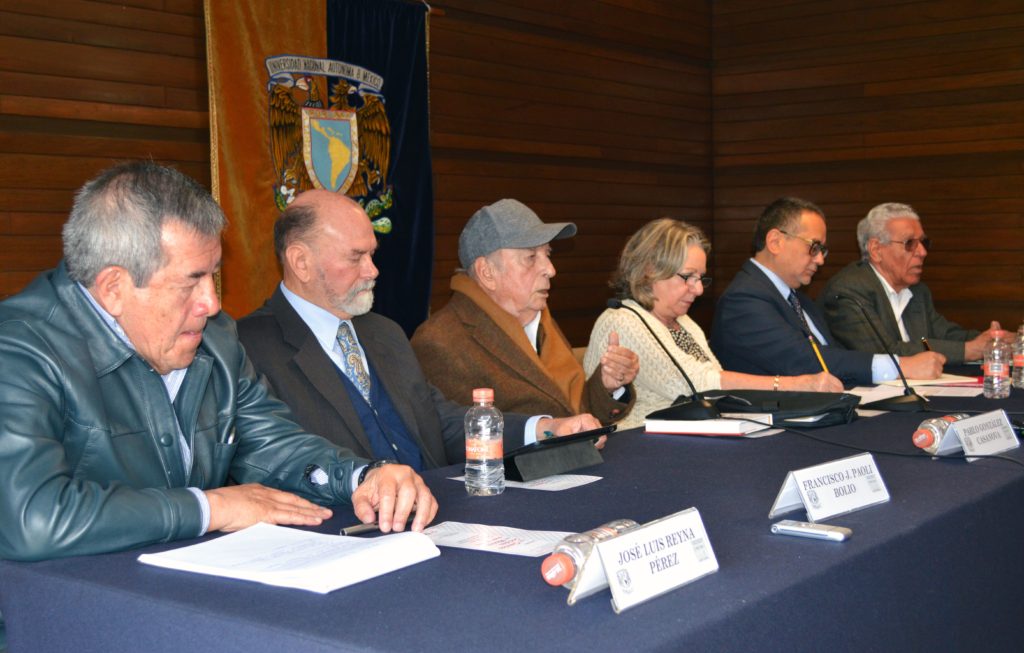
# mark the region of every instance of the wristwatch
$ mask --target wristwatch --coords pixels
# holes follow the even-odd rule
[[[366,466],[363,469],[360,473],[357,482],[357,486],[362,484],[367,474],[372,470],[388,464],[398,464],[398,461],[393,459],[379,459],[371,462]]]

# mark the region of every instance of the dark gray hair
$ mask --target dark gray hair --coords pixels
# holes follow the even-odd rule
[[[286,249],[294,242],[307,240],[317,226],[317,214],[314,204],[292,203],[280,214],[273,227],[275,252],[280,263],[284,266]]]
[[[883,244],[890,242],[890,236],[887,229],[887,225],[891,220],[899,218],[908,218],[920,220],[919,216],[910,205],[899,203],[883,203],[872,208],[864,218],[857,224],[857,237],[860,250],[863,259],[868,260],[868,243],[873,237]]]
[[[168,222],[175,221],[204,236],[218,237],[226,225],[226,217],[208,191],[178,170],[147,161],[120,164],[104,171],[88,182],[77,192],[70,216],[63,228],[63,246],[65,263],[70,279],[91,287],[100,271],[114,264],[127,271],[136,287],[145,287],[153,274],[167,263],[161,240],[163,226]]]
[[[759,217],[755,227],[751,251],[755,254],[765,248],[767,233],[773,229],[778,229],[782,231],[793,230],[798,226],[802,212],[806,211],[818,214],[824,219],[825,214],[818,206],[809,201],[794,197],[782,197],[774,201],[765,208]]]

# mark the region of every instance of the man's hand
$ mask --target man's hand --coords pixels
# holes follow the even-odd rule
[[[352,504],[355,515],[362,523],[371,523],[377,521],[380,532],[403,531],[410,514],[415,510],[415,517],[410,528],[415,531],[421,531],[433,520],[438,508],[436,500],[419,475],[408,466],[396,464],[387,464],[369,471],[365,478],[352,495]]]
[[[242,529],[262,521],[271,524],[298,525],[310,526],[319,524],[332,516],[332,511],[291,493],[256,484],[245,484],[213,489],[205,491],[210,507],[210,518],[209,531],[224,531],[229,532]]]
[[[600,428],[601,424],[596,418],[587,413],[559,419],[549,418],[542,418],[537,422],[536,431],[537,440],[542,440],[546,438],[545,434],[549,432],[557,436],[570,435],[589,430]],[[605,435],[600,437],[594,445],[599,449],[603,448],[607,439]]]
[[[796,390],[818,392],[843,392],[844,388],[843,384],[837,377],[825,372],[821,372],[816,374],[810,374],[791,377],[782,377],[780,385],[780,388],[786,390]],[[792,380],[793,385],[789,387],[788,380]]]
[[[904,356],[900,357],[899,361],[905,376],[909,379],[933,379],[937,378],[941,375],[943,366],[946,361],[945,356],[937,352],[928,351],[919,353],[911,356]]]
[[[605,352],[601,358],[601,377],[602,383],[606,390],[611,393],[632,382],[639,371],[639,359],[636,353],[629,349],[619,345],[619,338],[617,332],[610,332],[608,340],[608,345]]]
[[[996,321],[992,321],[988,330],[980,334],[975,338],[964,343],[964,361],[982,360],[985,349],[992,339],[999,337],[1007,337],[1008,333],[1001,328],[1000,324]]]

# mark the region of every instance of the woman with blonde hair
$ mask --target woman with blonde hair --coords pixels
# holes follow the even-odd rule
[[[663,217],[650,222],[633,235],[624,247],[612,285],[625,308],[606,310],[597,318],[583,362],[588,375],[598,366],[610,333],[618,333],[619,344],[634,351],[640,358],[640,370],[633,383],[637,403],[619,426],[626,428],[642,425],[647,414],[670,405],[681,395],[691,395],[690,388],[662,347],[667,348],[675,362],[684,369],[698,391],[743,388],[750,389],[842,392],[843,386],[837,378],[825,372],[798,376],[761,376],[723,370],[710,348],[702,330],[687,314],[690,307],[712,281],[706,274],[710,244],[700,229],[685,222]]]

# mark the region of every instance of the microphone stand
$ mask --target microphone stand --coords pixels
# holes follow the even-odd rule
[[[904,387],[904,391],[902,395],[874,401],[859,407],[870,410],[880,410],[896,412],[915,412],[927,410],[927,398],[917,394],[909,384],[896,357],[886,343],[861,302],[854,298],[843,295],[835,295],[836,301],[845,300],[856,305],[885,352],[890,358],[895,366]]]
[[[618,299],[611,299],[606,303],[610,309],[625,309],[635,314],[680,373],[690,388],[692,393],[690,397],[680,395],[673,404],[652,414],[657,413],[659,419],[688,420],[697,420],[716,419],[721,417],[720,413],[716,406],[698,391],[688,376],[666,347],[643,318],[640,313],[631,307],[624,304]]]

